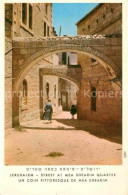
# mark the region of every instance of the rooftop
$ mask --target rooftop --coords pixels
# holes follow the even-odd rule
[[[101,3],[99,4],[87,14],[76,23],[76,25],[80,24],[82,21],[91,15],[105,3]]]

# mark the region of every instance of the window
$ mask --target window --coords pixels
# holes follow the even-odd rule
[[[47,26],[47,36],[49,36],[49,26]]]
[[[88,29],[90,29],[90,25],[88,25]]]
[[[46,86],[46,95],[48,99],[49,97],[49,83],[47,81]]]
[[[92,58],[91,57],[91,61],[92,63],[96,62],[96,60]]]
[[[107,17],[105,16],[107,15],[103,14],[103,18]]]
[[[70,65],[70,57],[68,55],[68,65]]]
[[[22,3],[22,22],[25,24],[27,24],[27,3]]]
[[[113,8],[110,9],[111,13],[115,12],[114,11]]]
[[[99,22],[99,20],[97,18],[96,21],[97,25]]]
[[[27,105],[27,81],[25,80],[23,80],[23,104],[26,105]]]
[[[44,21],[44,36],[46,36],[46,23]]]
[[[56,84],[54,87],[54,98],[56,98]]]
[[[98,64],[96,60],[93,58],[91,58],[91,65],[93,66]]]
[[[29,27],[29,29],[32,29],[33,17],[33,9],[31,4],[23,3],[22,4],[22,23]]]
[[[66,52],[63,52],[62,55],[62,64],[66,64]]]
[[[48,4],[45,4],[45,14],[49,13],[48,12]]]
[[[91,109],[92,111],[96,111],[96,89],[97,88],[93,87],[91,89]]]
[[[32,29],[32,7],[29,3],[29,28]]]

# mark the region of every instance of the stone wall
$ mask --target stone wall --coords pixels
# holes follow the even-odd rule
[[[93,120],[102,122],[110,124],[121,125],[121,89],[119,88],[117,89],[113,88],[112,82],[109,80],[109,76],[105,69],[96,61],[94,62],[91,61],[91,58],[84,55],[80,55],[79,58],[79,63],[80,63],[82,67],[82,71],[81,90],[78,96],[78,118],[81,119]],[[91,107],[91,103],[92,99],[91,98],[92,95],[91,88],[95,86],[97,95],[96,96],[96,111],[92,110]]]
[[[61,107],[59,104],[60,91],[63,89],[68,92],[68,110],[69,110],[72,104],[76,104],[77,103],[76,94],[77,90],[76,86],[65,80],[61,79],[60,80],[58,76],[52,76],[50,70],[52,71],[54,70],[56,66],[55,65],[51,65],[51,62],[47,60],[43,60],[39,61],[25,77],[24,80],[26,80],[27,84],[27,105],[23,105],[23,95],[21,96],[20,101],[20,122],[21,122],[39,119],[42,115],[42,111],[44,110],[44,107],[48,99],[50,99],[53,105],[54,115],[56,115],[60,110],[61,112]],[[71,76],[70,72],[71,73],[76,74],[80,81],[81,75],[81,69],[82,68],[79,67],[75,68],[69,68],[69,73],[67,73]],[[49,98],[47,97],[46,92],[46,83],[49,83]],[[23,82],[20,88],[20,91],[23,91]],[[59,80],[64,81],[64,85],[63,87],[61,82],[59,83]],[[56,96],[55,93],[55,84],[56,86]],[[60,84],[60,90],[58,89],[59,85],[58,84]],[[40,95],[40,90],[42,90],[41,94],[41,98]],[[65,94],[64,92],[63,95]]]
[[[121,105],[119,101],[115,100],[113,104],[114,106],[111,113],[113,114],[110,118],[108,112],[103,119],[103,113],[99,120],[100,114],[103,110],[103,106],[101,109],[102,101],[101,99],[99,103],[96,99],[96,112],[90,112],[90,105],[91,105],[87,99],[88,105],[88,112],[87,116],[85,115],[87,107],[84,105],[84,101],[86,102],[83,95],[85,86],[86,85],[85,81],[91,82],[92,87],[96,87],[96,91],[98,86],[103,85],[103,89],[107,83],[111,79],[115,79],[115,78],[119,79],[121,75],[120,73],[120,69],[116,60],[119,56],[117,51],[121,50],[121,45],[120,36],[110,35],[84,35],[86,36],[66,37],[57,37],[45,39],[43,38],[16,38],[13,42],[13,51],[14,59],[13,63],[15,79],[14,87],[18,87],[17,82],[21,81],[21,80],[28,71],[28,68],[33,66],[32,62],[36,62],[40,59],[41,60],[46,56],[54,52],[58,52],[64,50],[73,51],[81,53],[85,53],[85,55],[81,54],[79,55],[79,59],[78,64],[80,64],[82,68],[82,78],[80,81],[81,75],[81,70],[78,66],[74,65],[75,66],[69,65],[70,66],[60,65],[54,66],[54,69],[52,63],[46,70],[47,76],[50,70],[53,75],[59,76],[63,78],[65,75],[65,79],[71,80],[79,86],[81,80],[81,84],[80,91],[78,97],[78,117],[82,119],[98,120],[99,121],[110,123],[113,121],[113,123],[117,124],[121,123],[119,119],[121,114],[121,109],[117,112],[119,116],[114,115],[115,106],[115,102],[117,102],[117,105]],[[88,56],[92,56],[97,60],[98,66],[95,63],[90,65],[91,61],[91,57]],[[105,100],[106,104],[106,110],[108,107],[109,103],[106,103],[110,100]],[[118,83],[111,81],[112,85]],[[110,92],[112,87],[109,88],[107,87]],[[119,62],[121,68],[121,59]],[[21,59],[24,59],[24,61],[21,62]],[[108,57],[108,51],[110,55]],[[115,56],[115,60],[111,60],[114,58]],[[19,80],[19,74],[21,75]],[[61,67],[64,71],[62,72]],[[104,79],[106,79],[104,83]]]
[[[11,127],[12,123],[12,41],[10,39],[6,38],[5,41],[5,127]]]
[[[77,53],[69,52],[64,52],[66,53],[65,57],[66,57],[65,61],[65,65],[77,65],[78,64],[77,61]],[[59,63],[60,65],[64,64],[62,58],[63,51],[62,53],[58,53],[59,59]]]
[[[35,66],[26,76],[24,79],[27,81],[27,90],[28,88],[27,97],[27,104],[25,105],[23,105],[22,98],[24,97],[21,97],[20,110],[20,120],[21,122],[26,121],[32,120],[39,119],[40,114],[39,101],[40,100],[39,93],[39,70],[38,66]],[[24,86],[21,86],[21,91],[23,87]]]
[[[12,54],[12,50],[10,50],[12,47],[12,39],[15,37],[44,37],[44,21],[46,24],[46,37],[49,36],[53,36],[52,17],[52,3],[47,3],[43,4],[39,3],[27,3],[27,10],[26,25],[22,20],[22,4],[20,3],[6,3],[5,6],[5,36],[11,39],[6,39],[6,45],[5,43],[6,48],[5,53],[6,51],[5,62],[5,90],[6,94],[5,105],[5,126],[7,127],[11,127],[12,125],[12,97],[8,97],[12,91],[12,73],[13,75],[13,82],[15,78],[14,71],[13,71],[18,64],[17,62],[18,56],[15,56],[15,54]],[[42,65],[50,65],[57,62],[57,58],[54,54],[54,56],[49,56],[36,65],[34,68],[32,68],[30,72],[28,72],[24,79],[27,83],[27,90],[28,92],[37,93],[37,95],[33,97],[32,98],[33,95],[28,96],[27,99],[27,105],[23,103],[23,94],[21,95],[20,100],[19,112],[20,114],[20,120],[21,122],[26,121],[37,119],[39,119],[40,115],[40,110],[41,106],[39,94],[40,88],[40,82],[39,69],[42,68]],[[32,6],[32,28],[30,28],[29,23],[30,20],[29,15],[29,6]],[[23,91],[23,83],[21,83],[20,90],[22,93]],[[12,57],[13,59],[13,65],[15,61],[17,65],[12,67]],[[22,63],[24,58],[20,58],[20,63]],[[21,44],[21,47],[25,46],[25,44]],[[49,35],[48,32],[48,26],[49,28]],[[46,9],[46,5],[47,7],[47,12]]]
[[[79,21],[77,23],[77,34],[81,35],[90,34],[122,34],[122,4],[120,3],[103,3],[105,4],[100,3],[97,7]]]
[[[50,99],[53,106],[53,112],[54,116],[58,111],[59,109],[58,100],[58,94],[59,96],[58,91],[58,82],[59,78],[56,76],[52,76],[44,75],[43,77],[42,75],[43,89],[43,108],[44,108],[48,100],[49,99]],[[46,83],[50,84],[49,85],[49,97],[47,97],[46,90]]]
[[[65,80],[61,78],[60,77],[60,81],[59,85],[60,84],[61,100],[62,108],[63,110],[67,110],[69,111],[71,107],[72,104],[77,105],[77,94],[76,96],[78,89],[74,84],[69,81]]]
[[[107,70],[98,60],[96,61],[84,55],[79,54],[78,59],[78,63],[82,66],[82,70],[81,91],[79,91],[78,96],[78,118],[83,119],[100,121],[101,122],[110,124],[121,125],[122,120],[121,111],[121,107],[122,103],[121,98],[121,85],[116,87],[114,82],[110,80],[112,74],[112,70],[110,70],[108,66]],[[101,36],[105,34],[109,37],[113,36],[117,37],[117,34],[122,34],[122,3],[101,3],[84,17],[79,21],[77,23],[77,31],[78,35],[89,35],[100,34]],[[122,70],[122,41],[120,38],[120,47],[114,39],[112,44],[108,41],[106,42],[106,47],[100,47],[101,51],[111,58],[116,63],[118,63],[118,67]],[[92,102],[93,100],[91,96],[92,94],[92,86],[96,89],[97,96],[96,97],[96,109],[92,110]],[[107,45],[111,46],[107,49]],[[121,78],[121,73],[119,77]]]
[[[13,5],[9,3],[8,3],[6,4],[5,5],[5,35],[6,37],[11,38],[12,36],[12,26],[13,18],[12,20],[13,14],[12,9],[13,11]]]
[[[109,69],[110,67],[113,78],[115,73],[117,77],[119,74],[120,76],[122,62],[121,59],[122,51],[121,53],[122,43],[122,37],[119,35],[85,35],[83,36],[79,35],[81,36],[69,37],[63,37],[41,38],[15,38],[13,41],[13,51],[15,58],[14,62],[13,63],[16,69],[18,69],[14,72],[16,73],[16,77],[18,77],[18,74],[25,69],[28,65],[29,64],[36,59],[41,56],[51,54],[49,53],[57,52],[65,50],[77,52],[82,53],[80,52],[89,54],[98,60],[102,61],[106,63],[106,67],[109,66]],[[19,64],[21,68],[19,73]],[[20,59],[24,59],[24,61],[22,60]]]
[[[52,23],[52,4],[49,3],[47,4],[48,8],[47,14],[46,15],[45,8],[46,4],[32,3],[29,5],[31,5],[33,10],[32,24],[32,29],[29,28],[29,14],[28,16],[29,10],[28,11],[29,7],[28,9],[29,4],[27,3],[27,22],[25,25],[22,21],[22,4],[20,3],[15,3],[17,4],[13,4],[13,36],[18,37],[29,37],[33,36],[36,37],[40,37],[44,36],[44,21],[49,27],[49,36],[51,36],[53,32]],[[47,36],[47,33],[46,34]]]
[[[20,103],[20,122],[28,121],[33,120],[40,119],[41,115],[42,115],[42,111],[47,100],[46,95],[46,83],[49,82],[49,89],[50,93],[54,93],[54,86],[56,83],[56,98],[50,96],[49,98],[52,100],[52,103],[54,107],[54,111],[56,112],[58,105],[58,92],[57,94],[58,88],[58,77],[50,76],[45,76],[40,75],[40,70],[45,67],[51,65],[51,56],[48,57],[38,62],[30,71],[25,77],[24,79],[27,81],[28,91],[27,96],[27,105],[24,105],[22,99],[24,98],[22,97],[21,96]],[[43,92],[42,99],[40,96],[40,91],[42,88]],[[23,86],[22,84],[20,90],[23,91]],[[43,80],[41,82],[40,78],[41,79]],[[39,77],[41,76],[41,78]]]

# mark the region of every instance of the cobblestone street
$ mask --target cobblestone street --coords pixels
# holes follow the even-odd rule
[[[53,119],[52,123],[48,124],[44,120],[28,122],[21,124],[22,128],[21,130],[7,129],[5,133],[6,144],[5,147],[5,164],[8,165],[118,165],[122,163],[122,157],[121,132],[117,127],[105,126],[104,124],[83,120],[71,119],[70,112],[62,112],[62,114]],[[52,152],[59,152],[64,155],[57,157],[45,157]]]

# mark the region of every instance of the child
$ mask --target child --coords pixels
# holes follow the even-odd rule
[[[77,112],[76,106],[74,105],[72,105],[70,110],[71,116],[72,114],[72,119],[74,119],[74,116]]]

